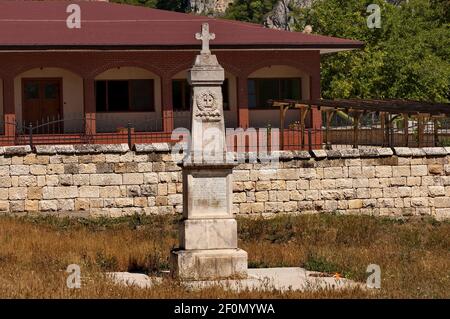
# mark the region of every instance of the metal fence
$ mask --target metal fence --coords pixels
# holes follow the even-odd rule
[[[297,122],[282,130],[270,126],[254,129],[255,135],[251,135],[248,129],[229,137],[227,141],[230,150],[241,152],[254,152],[262,150],[302,150],[352,148],[377,147],[397,147],[401,146],[416,147],[450,146],[450,118],[432,118],[419,121],[411,118],[406,121],[400,117],[392,117],[386,122],[382,122],[381,118],[375,113],[368,113],[361,117],[360,121],[357,126],[349,118],[336,117],[329,124],[314,128],[303,128]],[[163,132],[163,121],[170,121],[177,129],[177,125],[190,123],[190,117],[189,113],[181,115],[175,114],[173,118],[157,118],[143,125],[124,121],[110,130],[98,130],[94,133],[89,131],[88,118],[65,118],[47,119],[31,123],[15,123],[0,121],[1,132],[0,139],[0,145],[25,145],[54,144],[111,144],[126,143],[131,146],[138,143],[178,142],[179,138],[172,139],[172,132]]]
[[[171,132],[163,132],[163,121],[174,121],[170,118],[155,118],[142,124],[142,121],[135,123],[123,120],[117,125],[108,129],[102,128],[93,133],[90,129],[89,122],[93,120],[85,117],[75,118],[65,117],[67,118],[51,118],[29,123],[21,122],[8,122],[0,121],[1,134],[0,137],[0,145],[28,145],[32,146],[36,145],[55,144],[113,144],[126,143],[131,146],[138,143],[176,142],[171,139]]]

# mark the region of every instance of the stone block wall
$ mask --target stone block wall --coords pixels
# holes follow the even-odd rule
[[[300,152],[279,152],[280,159],[277,167],[261,163],[241,163],[234,169],[234,213],[239,214],[260,214],[336,212],[346,214],[363,214],[389,216],[432,216],[438,219],[450,219],[450,148],[425,148],[421,149],[399,148],[389,149],[379,149]],[[135,150],[130,151],[127,145],[86,145],[36,146],[33,151],[29,146],[0,147],[0,213],[46,212],[83,213],[94,215],[118,216],[137,213],[150,214],[173,214],[182,212],[182,186],[181,170],[172,159],[169,144],[135,145]]]

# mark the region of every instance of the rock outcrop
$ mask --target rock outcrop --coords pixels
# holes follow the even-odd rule
[[[290,26],[293,22],[291,14],[293,8],[306,8],[311,6],[315,0],[279,0],[275,5],[273,9],[267,16],[264,22],[264,25],[269,28],[285,30],[290,30],[291,28]]]
[[[234,0],[190,0],[190,11],[199,14],[214,15],[212,16],[222,15],[233,1]]]

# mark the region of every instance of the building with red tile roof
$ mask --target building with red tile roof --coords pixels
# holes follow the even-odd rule
[[[176,127],[189,125],[190,90],[186,81],[187,72],[202,46],[195,36],[205,21],[216,36],[210,48],[226,71],[226,80],[223,87],[226,127],[274,127],[278,125],[279,111],[271,109],[267,104],[268,98],[315,99],[320,98],[320,58],[322,54],[361,48],[364,44],[358,41],[304,33],[268,29],[254,24],[100,1],[0,1],[0,110],[3,115],[2,131],[3,143],[12,143],[31,123],[37,135],[64,135],[67,139],[116,133],[129,124],[135,132],[145,134],[169,133]],[[75,12],[69,5],[76,5],[80,10],[79,28],[70,28]],[[313,113],[308,120],[308,126],[321,125],[320,114]],[[293,123],[298,117],[298,111],[292,110],[287,117]]]

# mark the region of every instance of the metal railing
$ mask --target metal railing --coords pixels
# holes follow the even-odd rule
[[[362,117],[358,127],[348,119],[337,119],[327,126],[323,125],[317,128],[308,128],[302,129],[298,123],[293,123],[282,131],[270,126],[256,130],[257,136],[249,138],[247,130],[242,132],[243,136],[234,136],[235,140],[228,139],[229,150],[240,152],[255,152],[263,146],[268,150],[301,150],[382,147],[421,147],[450,146],[450,118],[443,118],[418,121],[414,120],[404,120],[400,118],[391,120],[389,125],[383,125],[378,117],[373,114],[368,114]],[[173,118],[157,118],[151,123],[137,125],[130,121],[124,121],[114,129],[94,132],[89,131],[89,119],[83,118],[64,118],[44,120],[31,123],[15,123],[0,121],[1,134],[0,139],[0,145],[18,145],[61,144],[111,144],[126,143],[131,146],[138,143],[178,142],[172,139],[172,132],[163,132],[163,120],[170,121],[174,123],[190,123],[189,119],[175,115]]]

